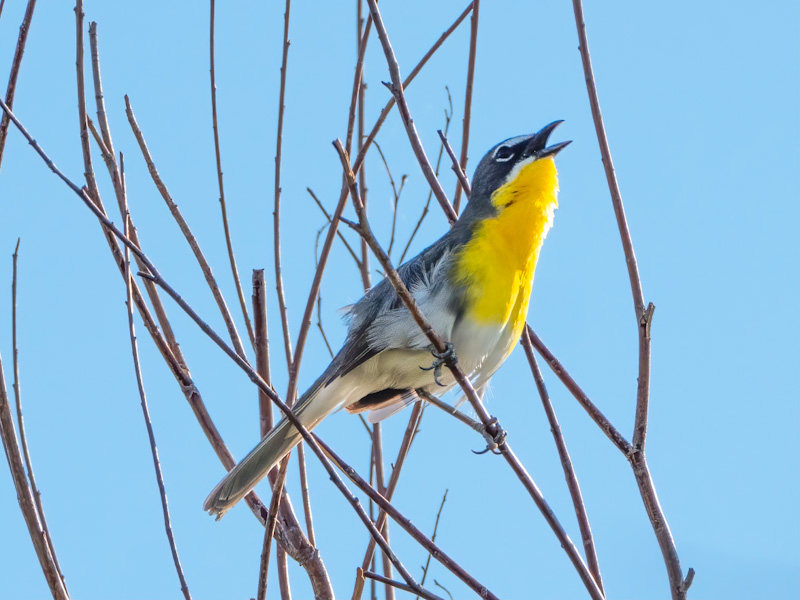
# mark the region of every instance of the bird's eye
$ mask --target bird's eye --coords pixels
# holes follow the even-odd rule
[[[508,146],[500,146],[495,152],[494,157],[497,162],[506,162],[510,160],[514,157],[514,153],[512,149]]]

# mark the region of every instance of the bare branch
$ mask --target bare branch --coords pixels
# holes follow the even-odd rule
[[[276,518],[281,498],[284,488],[284,484],[290,456],[288,454],[281,462],[275,484],[273,488],[273,492],[269,510],[269,518],[266,526],[259,570],[259,576],[256,600],[265,600],[266,594],[270,553],[272,538],[274,534],[276,525]]]
[[[524,331],[522,337],[522,344],[545,411],[561,462],[581,533],[587,563],[597,585],[604,594],[603,583],[591,528],[577,477],[551,400],[546,388],[542,375],[535,357],[532,344],[528,332]]]
[[[13,421],[6,385],[1,356],[0,357],[0,434],[16,491],[19,505],[44,575],[54,600],[69,600],[69,596],[60,573],[52,546],[46,541],[49,537],[42,526],[33,489],[25,474],[25,468]],[[0,103],[5,104],[1,99]]]
[[[454,22],[439,38],[411,71],[406,79],[402,84],[402,88],[406,89],[429,60],[441,46],[444,42],[463,21],[470,13],[473,7],[473,2],[470,2],[465,9]],[[383,108],[372,130],[365,140],[361,149],[352,166],[354,173],[359,171],[366,155],[366,152],[376,136],[391,109],[396,104],[396,100],[393,96]]]
[[[380,575],[376,573],[360,569],[360,573],[365,577],[384,583],[388,587],[396,588],[405,591],[417,594],[417,597],[425,598],[427,600],[443,600],[442,598],[432,593],[426,591],[420,592],[415,590],[409,586],[400,582],[395,581],[389,578]]]
[[[465,104],[463,121],[460,166],[461,171],[465,171],[468,158],[471,111],[475,66],[480,0],[475,0],[471,20],[471,28],[467,80],[465,94]],[[453,207],[456,213],[459,214],[461,190],[463,183],[459,178],[455,191]]]
[[[682,600],[687,596],[676,546],[667,522],[659,503],[644,454],[647,428],[650,375],[650,330],[655,306],[651,303],[645,308],[642,286],[632,241],[615,172],[603,121],[591,61],[581,0],[572,0],[579,42],[579,47],[591,110],[613,206],[626,260],[633,301],[638,334],[639,348],[637,396],[633,440],[633,453],[629,456],[640,491],[664,558],[673,600]]]
[[[12,258],[13,265],[12,274],[12,339],[13,361],[13,387],[15,398],[20,443],[38,519],[41,525],[43,534],[64,589],[67,590],[65,579],[57,558],[55,549],[46,519],[41,498],[41,493],[38,489],[28,447],[23,415],[22,405],[17,328],[17,266],[20,240],[19,237]]]
[[[207,283],[217,304],[226,326],[236,352],[246,361],[246,354],[231,314],[213,274],[212,270],[187,222],[169,193],[158,172],[132,109],[130,101],[126,94],[125,99],[127,116],[130,124],[148,168],[150,174],[156,186],[187,241],[205,277]]]
[[[463,188],[467,197],[471,196],[471,187],[462,167],[459,166],[457,159],[446,137],[446,134],[441,131],[443,130],[437,130],[443,145],[447,152],[453,163],[453,169],[460,184],[458,188],[459,192]]]
[[[129,332],[134,367],[144,421],[146,426],[162,508],[165,529],[171,552],[183,595],[186,600],[192,600],[181,564],[172,528],[165,486],[145,392],[140,363],[134,324],[131,280],[130,273],[130,253],[126,247],[125,251],[126,269],[126,302]],[[124,232],[127,238],[129,232],[129,220],[127,216],[127,204],[125,204],[124,223]]]
[[[254,334],[256,358],[256,367],[257,371],[267,384],[271,385],[270,363],[269,356],[269,343],[267,317],[266,288],[264,269],[253,270],[252,279],[252,300],[255,330]],[[271,404],[267,396],[259,390],[259,411],[260,433],[262,438],[273,428],[273,422]]]
[[[210,72],[212,115],[212,125],[213,129],[220,205],[225,238],[231,269],[243,316],[252,347],[255,347],[255,338],[250,318],[248,312],[245,298],[234,254],[229,227],[223,182],[217,112],[215,70],[215,0],[210,0]]]
[[[337,235],[343,243],[359,268],[361,267],[361,262],[353,249],[340,230],[337,229]],[[325,216],[329,223],[331,223],[332,219],[322,203],[311,189],[307,187],[306,189]]]
[[[447,496],[449,490],[447,488],[443,495],[441,503],[437,513],[434,526],[432,535],[431,540],[435,542],[436,537],[438,530],[439,523],[442,512]],[[421,585],[424,585],[425,580],[428,574],[432,556],[429,552],[426,562],[423,568],[423,576],[421,580]]]
[[[282,60],[280,71],[280,82],[275,164],[273,225],[274,229],[274,257],[277,293],[287,367],[291,376],[293,362],[291,340],[282,275],[280,226],[281,174],[282,141],[285,104],[286,73],[289,45],[288,35],[291,1],[286,0],[285,6]]]
[[[383,47],[388,65],[392,83],[388,86],[394,97],[412,147],[425,177],[451,223],[456,221],[457,216],[451,205],[428,160],[410,113],[403,89],[403,82],[400,75],[399,66],[396,59],[378,8],[376,0],[368,0],[371,15]]]
[[[429,190],[428,196],[422,212],[398,261],[399,264],[403,264],[406,255],[417,233],[429,211],[430,204],[433,192]],[[449,130],[450,123],[453,115],[453,109],[452,100],[449,89],[446,85],[445,88],[447,94],[449,106],[449,113],[445,108],[445,124],[444,135],[446,136]],[[435,170],[435,174],[438,179],[444,147],[444,144],[440,144]]]
[[[17,79],[19,74],[20,69],[25,47],[36,2],[36,0],[29,0],[27,6],[20,29],[10,72],[5,99],[6,104],[10,107],[13,107]],[[9,122],[7,115],[3,114],[0,120],[0,164],[1,164],[8,132]],[[2,6],[0,3],[0,12],[2,12]]]

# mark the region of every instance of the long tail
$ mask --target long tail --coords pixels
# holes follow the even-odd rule
[[[204,509],[219,519],[235,504],[254,488],[257,483],[293,448],[301,441],[301,433],[285,418],[263,438],[259,444],[220,481],[205,500]],[[335,400],[326,402],[327,398],[322,398],[335,390],[326,388],[318,381],[296,404],[293,411],[302,424],[309,430],[316,426],[325,416],[337,408],[338,404]]]

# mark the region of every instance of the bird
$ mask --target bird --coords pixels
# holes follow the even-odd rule
[[[470,197],[465,209],[446,234],[416,256],[396,269],[422,312],[447,345],[451,360],[456,360],[477,391],[483,388],[515,347],[525,324],[537,260],[558,204],[558,179],[554,158],[570,141],[547,146],[549,136],[562,121],[551,122],[536,133],[509,138],[490,149],[475,168]],[[445,357],[437,354],[386,277],[346,311],[348,330],[345,342],[328,367],[294,405],[292,412],[309,431],[342,406],[350,413],[369,411],[369,421],[378,422],[417,400],[417,389],[430,393],[447,391],[456,384],[450,369],[441,370]],[[302,438],[299,432],[285,417],[216,485],[204,502],[204,509],[219,519],[252,489]]]

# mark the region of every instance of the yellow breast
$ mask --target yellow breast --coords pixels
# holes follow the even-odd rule
[[[545,158],[525,165],[492,195],[491,202],[498,210],[497,216],[477,224],[471,239],[460,251],[455,268],[456,280],[467,287],[467,315],[478,322],[503,326],[511,321],[515,330],[520,332],[526,318],[533,278],[540,247],[551,225],[554,211],[557,206],[557,175],[553,159]]]

